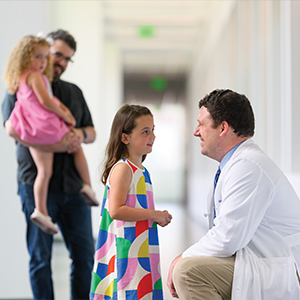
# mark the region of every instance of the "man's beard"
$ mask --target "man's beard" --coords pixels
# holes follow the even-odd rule
[[[59,64],[54,64],[53,67],[53,81],[57,81],[59,80],[61,75],[63,74],[64,70]],[[55,71],[55,68],[58,68],[62,71],[60,72]]]

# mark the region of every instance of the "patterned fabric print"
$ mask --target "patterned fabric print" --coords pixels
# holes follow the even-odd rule
[[[163,300],[162,284],[160,270],[159,246],[157,228],[157,224],[151,220],[132,222],[125,222],[112,219],[109,214],[108,209],[108,202],[110,190],[109,185],[106,185],[105,191],[102,204],[98,237],[96,249],[90,300],[107,300],[111,299],[134,300]],[[143,209],[147,208],[154,209],[152,185],[149,173],[146,169],[142,170],[138,168],[125,158],[117,163],[126,163],[132,170],[133,176],[130,188],[127,196],[126,205],[132,207]]]

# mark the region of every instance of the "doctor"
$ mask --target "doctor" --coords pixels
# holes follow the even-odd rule
[[[230,90],[215,90],[199,102],[200,113],[194,135],[201,140],[202,154],[218,161],[220,172],[215,179],[216,184],[208,196],[208,215],[210,228],[206,235],[176,258],[171,264],[167,284],[172,296],[184,300],[194,299],[201,300],[217,300],[222,299],[245,300],[295,300],[300,299],[299,281],[297,276],[300,265],[300,201],[288,180],[282,172],[268,156],[255,144],[251,138],[254,134],[254,116],[249,100],[244,96]]]

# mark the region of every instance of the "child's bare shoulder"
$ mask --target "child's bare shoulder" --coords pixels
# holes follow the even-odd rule
[[[39,81],[42,80],[42,74],[39,72],[34,70],[25,75],[26,77],[26,81],[29,86],[32,86],[33,82],[39,80]]]
[[[118,163],[112,168],[110,176],[110,182],[114,181],[115,180],[123,180],[123,181],[127,179],[130,183],[132,175],[132,172],[129,165],[124,161],[125,162],[121,161]]]

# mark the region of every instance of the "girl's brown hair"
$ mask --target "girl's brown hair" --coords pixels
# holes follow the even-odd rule
[[[30,67],[33,57],[34,46],[38,45],[50,47],[49,42],[45,38],[29,35],[22,38],[17,44],[12,51],[9,58],[6,69],[4,77],[5,82],[8,89],[9,93],[14,94],[17,90],[19,86],[21,76],[26,72],[30,70]],[[52,81],[53,67],[51,62],[50,64],[50,55],[47,62],[47,66],[43,74],[48,78],[50,82]]]
[[[114,164],[120,160],[121,158],[128,157],[129,153],[128,154],[127,146],[121,141],[122,133],[130,134],[136,126],[136,119],[142,116],[148,115],[152,115],[151,111],[147,107],[138,105],[131,105],[125,104],[119,109],[114,118],[111,129],[109,141],[106,148],[106,158],[104,164],[104,170],[101,177],[101,182],[105,185],[110,171]],[[143,156],[143,160],[147,157],[145,156],[147,155]]]

